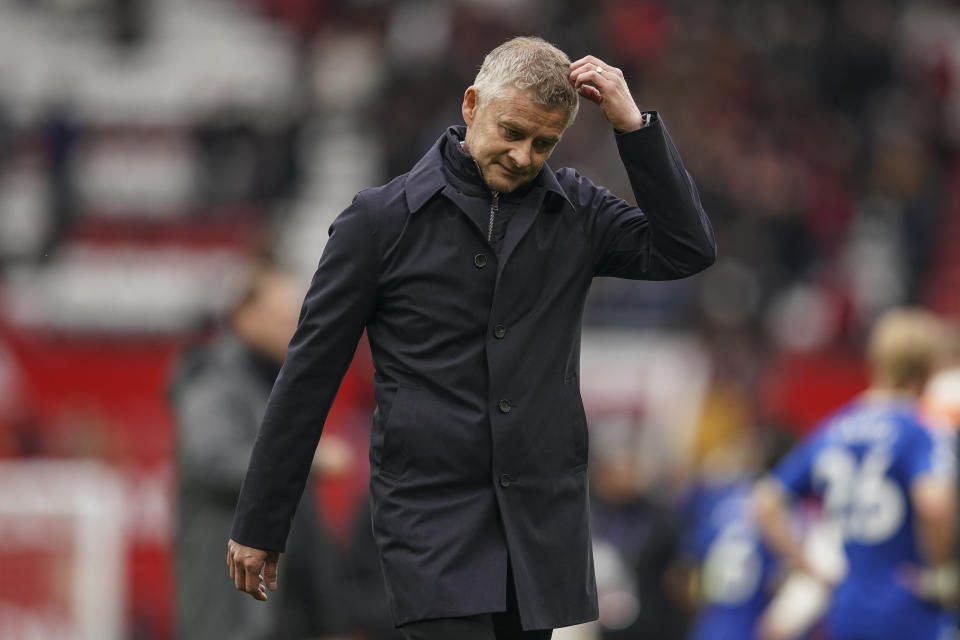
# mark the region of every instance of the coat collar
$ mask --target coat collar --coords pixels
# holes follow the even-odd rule
[[[411,213],[421,209],[429,200],[446,186],[447,180],[443,170],[444,154],[444,145],[448,143],[448,137],[451,133],[458,139],[463,139],[466,127],[462,126],[453,126],[441,135],[428,152],[422,157],[408,174],[405,185],[405,194],[408,207]],[[560,197],[573,209],[573,206],[549,165],[545,163],[539,174],[533,181],[535,186],[539,186],[549,193],[553,193]]]

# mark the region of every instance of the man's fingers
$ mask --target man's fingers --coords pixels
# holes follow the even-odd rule
[[[580,95],[594,103],[600,104],[602,100],[602,94],[594,87],[587,85],[582,85],[578,90]]]
[[[614,73],[618,70],[599,60],[596,60],[591,62],[585,62],[581,64],[571,65],[570,70],[571,75],[586,70],[594,70],[598,68],[603,69],[603,73]]]
[[[263,576],[266,587],[272,590],[276,590],[278,586],[278,574],[279,552],[269,552],[264,565]]]
[[[592,55],[587,55],[576,61],[572,62],[570,66],[571,70],[579,68],[586,65],[603,65],[603,62],[599,59]]]
[[[602,100],[602,90],[610,90],[609,81],[591,69],[585,69],[576,75],[574,82],[574,86],[581,96],[595,103],[600,104]]]
[[[572,80],[574,87],[578,92],[582,86],[589,81],[593,84],[597,84],[594,80],[596,74],[591,71],[585,70],[585,71],[578,73]]]
[[[623,74],[621,69],[614,67],[599,59],[593,56],[586,56],[570,65],[570,74],[571,80],[578,73],[587,70],[594,70],[599,67],[603,69],[603,74],[611,74],[622,78]]]
[[[598,105],[607,121],[618,131],[633,131],[642,127],[644,122],[643,116],[630,92],[622,71],[593,56],[586,56],[571,64],[569,77],[580,96]]]
[[[585,83],[589,82],[598,87],[609,83],[611,79],[604,77],[606,74],[597,73],[596,69],[586,69],[578,73],[574,79],[574,86],[578,89]]]
[[[605,91],[607,92],[616,91],[618,84],[623,82],[622,78],[613,74],[613,70],[609,70],[605,67],[601,73],[596,66],[586,66],[571,74],[571,80],[578,91],[587,83],[591,84],[601,92]]]
[[[272,588],[276,588],[277,576],[277,564],[279,560],[279,553],[262,550],[237,543],[231,539],[228,543],[227,559],[230,576],[237,590],[244,591],[256,599],[262,601],[267,600],[266,588],[261,578],[261,571],[268,571],[271,576]]]
[[[242,563],[237,559],[232,566],[231,577],[233,578],[235,586],[237,590],[243,590],[245,585],[245,572]]]
[[[570,76],[571,81],[575,84],[578,82],[582,82],[589,74],[595,75],[602,75],[595,72],[599,68],[595,65],[585,65],[577,69],[571,71]]]
[[[245,573],[245,579],[243,588],[248,594],[255,595],[259,591],[261,580],[260,573],[263,564],[252,558],[248,558],[243,561],[242,565]]]

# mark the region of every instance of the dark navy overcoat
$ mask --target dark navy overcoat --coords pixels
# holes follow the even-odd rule
[[[243,545],[281,551],[327,414],[363,331],[367,330],[375,368],[375,401],[370,448],[373,525],[396,623],[504,610],[508,565],[513,571],[523,628],[556,628],[597,618],[597,600],[591,549],[587,475],[588,434],[578,383],[581,318],[588,289],[594,276],[657,280],[683,278],[704,269],[715,260],[715,241],[695,187],[661,119],[635,132],[614,135],[640,209],[570,169],[544,169],[529,186],[499,197],[498,212],[510,221],[496,250],[488,240],[492,194],[484,187],[474,163],[455,145],[463,129],[448,130],[410,172],[378,188],[362,191],[334,223],[302,309],[300,321],[261,425],[235,515],[232,537]]]

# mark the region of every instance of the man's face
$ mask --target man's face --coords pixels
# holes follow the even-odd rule
[[[300,294],[293,281],[287,276],[277,273],[264,273],[259,276],[256,292],[252,298],[240,306],[233,314],[233,327],[243,340],[262,353],[282,362],[285,358],[287,346],[296,330],[299,318]]]
[[[569,112],[561,108],[552,109],[537,104],[524,92],[513,88],[503,98],[491,100],[481,107],[475,87],[471,86],[465,93],[462,110],[467,129],[464,146],[478,164],[485,183],[491,190],[507,193],[534,179],[560,139],[568,123]]]

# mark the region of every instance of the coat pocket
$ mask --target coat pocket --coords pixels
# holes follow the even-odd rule
[[[585,469],[587,465],[589,450],[589,437],[586,417],[579,388],[578,376],[575,372],[565,377],[564,386],[564,393],[567,411],[567,421],[571,428],[572,451],[572,458],[571,471],[579,471]]]
[[[398,389],[384,428],[383,443],[380,464],[380,473],[389,476],[399,476],[404,469],[405,449],[405,440],[404,435],[416,418],[419,387],[411,385],[400,385]]]

